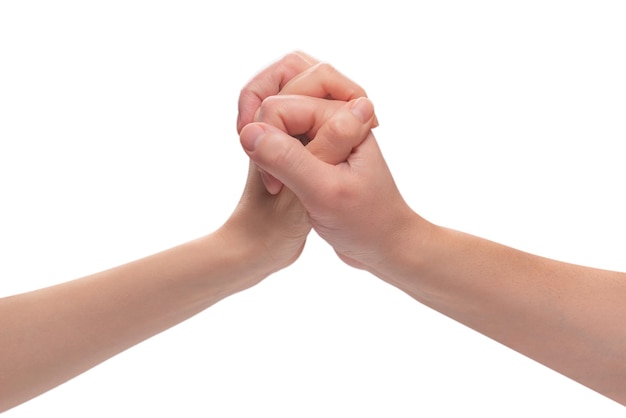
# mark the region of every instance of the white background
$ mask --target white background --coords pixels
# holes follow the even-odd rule
[[[626,10],[622,1],[438,1],[313,1],[171,2],[127,1],[0,2],[0,295],[10,295],[80,277],[148,255],[211,232],[225,221],[240,197],[248,165],[235,131],[238,92],[252,75],[291,50],[300,49],[330,63],[363,86],[375,103],[381,126],[375,132],[401,191],[411,206],[429,220],[551,258],[626,272],[623,144],[626,139]],[[150,416],[218,417],[473,416],[623,416],[622,406],[428,309],[369,274],[344,266],[318,237],[313,235],[298,262],[252,289],[228,298],[192,319],[121,354],[64,385],[4,414],[8,418],[59,415],[70,417]]]

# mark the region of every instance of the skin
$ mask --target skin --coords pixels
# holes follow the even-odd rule
[[[430,223],[409,208],[397,188],[369,128],[377,123],[370,104],[363,90],[330,67],[296,51],[255,76],[240,94],[238,126],[241,143],[253,162],[239,207],[221,228],[206,237],[105,272],[44,289],[0,299],[0,329],[8,342],[0,347],[0,411],[4,411],[46,391],[143,340],[189,318],[227,296],[253,286],[269,274],[291,264],[300,254],[311,225],[331,244],[341,259],[355,267],[364,269],[408,293],[417,300],[621,403],[626,405],[625,334],[622,325],[626,319],[624,274],[578,266],[546,259]],[[313,119],[294,125],[309,105],[315,108],[321,103],[291,96],[306,93],[314,99],[329,99]],[[312,142],[305,147],[292,138],[303,135]],[[295,116],[288,109],[299,109]]]
[[[115,355],[199,313],[222,299],[255,285],[271,274],[288,266],[299,257],[311,228],[306,212],[292,192],[282,187],[269,194],[263,185],[261,172],[251,163],[247,181],[240,202],[231,216],[218,230],[206,236],[151,256],[102,272],[49,287],[0,299],[0,412],[10,409],[84,372]],[[252,118],[262,124],[268,132],[282,132],[301,148],[306,147],[289,135],[306,136],[310,144],[305,149],[331,164],[340,163],[366,135],[374,123],[373,106],[369,100],[339,95],[351,101],[332,101],[290,94],[263,103],[259,102]],[[293,93],[312,91],[308,83],[319,83],[316,78],[301,76],[297,85],[289,89]]]
[[[343,75],[335,68],[327,63],[322,62],[301,51],[294,51],[275,62],[253,77],[241,90],[238,105],[237,131],[240,133],[245,126],[256,119],[263,106],[267,106],[267,102],[274,100],[283,95],[304,95],[312,97],[343,101],[348,101],[362,97],[367,97],[366,92],[356,83]],[[319,141],[315,144],[311,144],[309,150],[326,162],[335,141]],[[261,169],[263,182],[270,193],[274,194],[281,190],[282,183],[274,177]],[[376,127],[378,123],[375,114],[372,127]],[[338,125],[335,129],[341,129]]]
[[[241,129],[240,140],[245,151],[258,167],[294,192],[306,209],[311,225],[335,250],[339,257],[351,266],[366,270],[432,308],[626,406],[626,274],[561,262],[526,253],[491,241],[433,224],[420,216],[408,206],[399,192],[372,133],[352,151],[344,162],[329,165],[292,141],[283,133],[275,131],[262,123],[250,123]],[[290,86],[283,79],[304,66],[295,53],[260,73],[240,98],[240,109],[244,119],[255,112],[256,103],[249,91],[267,91],[267,80],[274,80],[276,89]],[[319,71],[319,64],[310,63],[301,73]],[[323,98],[324,88],[312,91]],[[332,81],[326,81],[325,86],[335,85]]]

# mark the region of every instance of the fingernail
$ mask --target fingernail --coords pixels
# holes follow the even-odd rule
[[[352,102],[351,106],[351,110],[354,115],[362,122],[366,122],[372,117],[373,113],[373,106],[371,102],[366,98],[362,97],[357,99]]]
[[[242,145],[247,151],[252,152],[255,150],[259,142],[265,133],[265,130],[260,126],[256,124],[249,124],[243,129],[241,134],[240,139]]]
[[[271,193],[271,183],[270,178],[266,172],[259,168],[258,168],[260,175],[262,181],[267,191]]]
[[[263,183],[266,189],[270,194],[275,195],[281,191],[282,187],[282,183],[278,180],[261,169],[259,168],[260,175]]]

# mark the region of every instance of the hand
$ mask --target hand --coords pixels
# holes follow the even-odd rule
[[[280,95],[303,95],[313,97],[346,101],[361,97],[367,97],[365,91],[357,84],[339,72],[329,64],[323,63],[303,52],[297,51],[291,53],[264,69],[249,81],[241,91],[238,104],[239,108],[237,127],[239,134],[245,125],[253,121],[262,121],[257,117],[262,104],[267,99]],[[270,193],[275,194],[280,191],[282,184],[272,176],[261,170],[263,182]],[[310,150],[321,159],[327,161],[327,153],[322,149],[327,148],[333,149],[332,141],[327,141],[328,146],[318,141]],[[306,134],[297,136],[306,144],[311,140]],[[374,115],[372,128],[378,125],[377,119]]]
[[[257,113],[257,122],[245,127],[241,135],[256,136],[255,132],[279,136],[290,143],[296,149],[310,155],[318,161],[317,155],[332,165],[344,161],[351,151],[356,146],[368,135],[374,119],[373,107],[369,99],[361,98],[347,103],[304,96],[284,95],[264,100]],[[245,245],[251,248],[253,254],[259,254],[258,258],[250,261],[256,268],[269,274],[289,265],[299,256],[310,228],[308,215],[292,191],[284,188],[268,193],[262,184],[260,172],[251,164],[247,181],[241,201],[231,217],[221,230],[223,236],[232,237],[236,240],[225,245]],[[292,136],[305,134],[311,141],[306,147]],[[275,157],[285,159],[278,164],[290,164],[291,157],[285,153]]]
[[[268,97],[280,94],[294,94],[345,101],[351,100],[360,97],[367,97],[365,91],[358,85],[344,76],[331,66],[316,59],[301,51],[296,51],[286,55],[260,72],[248,82],[240,92],[238,104],[239,109],[237,123],[237,131],[240,133],[244,126],[253,121],[262,102]]]
[[[243,129],[240,136],[242,145],[251,159],[263,170],[275,177],[293,191],[307,211],[313,228],[333,247],[342,260],[353,266],[374,271],[383,268],[391,250],[398,247],[398,240],[413,239],[403,235],[416,222],[425,222],[410,209],[400,194],[371,131],[360,144],[354,147],[344,161],[334,164],[320,160],[308,149],[281,131],[267,129],[263,124],[251,123]]]

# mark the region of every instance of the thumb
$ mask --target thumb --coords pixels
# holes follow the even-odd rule
[[[306,150],[321,161],[333,165],[346,161],[354,149],[360,145],[368,135],[375,122],[374,110],[373,105],[369,99],[362,97],[343,104],[330,115],[324,112],[324,106],[317,105],[316,112],[312,112],[315,119],[314,125],[318,127],[310,131],[313,136],[306,146]],[[268,172],[259,167],[266,189],[272,194],[276,194],[281,190],[282,182]],[[304,111],[294,105],[301,102],[296,101],[284,111],[283,118],[302,118],[302,114],[297,114]],[[327,100],[323,100],[319,103],[331,103]],[[292,114],[288,112],[297,112]]]
[[[307,150],[301,142],[273,126],[263,123],[250,123],[243,128],[240,134],[240,140],[243,147],[250,158],[259,168],[277,179],[289,188],[299,197],[303,197],[310,190],[319,186],[320,181],[328,177],[333,167],[317,158]]]

